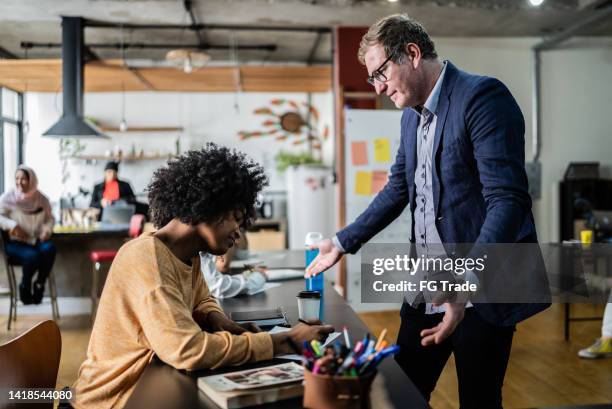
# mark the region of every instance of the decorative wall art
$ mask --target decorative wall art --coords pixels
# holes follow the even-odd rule
[[[270,106],[258,108],[254,110],[253,114],[263,116],[267,118],[261,123],[263,129],[254,131],[241,131],[237,134],[241,140],[245,140],[255,138],[272,137],[278,141],[291,141],[293,145],[305,145],[311,150],[321,151],[323,141],[327,140],[329,133],[329,126],[325,125],[320,131],[319,112],[315,107],[305,102],[299,103],[293,100],[285,99],[274,99],[270,101]]]

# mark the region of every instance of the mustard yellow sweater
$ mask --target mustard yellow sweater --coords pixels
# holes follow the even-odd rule
[[[273,347],[270,335],[265,333],[233,335],[228,332],[207,332],[199,326],[206,328],[206,315],[213,311],[222,312],[215,299],[211,296],[200,271],[199,258],[195,256],[191,267],[175,257],[163,243],[149,233],[129,242],[122,246],[111,266],[100,301],[85,360],[80,368],[77,380],[73,386],[74,398],[72,405],[77,408],[107,408],[124,407],[142,373],[155,355],[168,364],[178,369],[193,370],[240,364],[273,358]],[[199,322],[195,322],[194,315],[198,317]]]

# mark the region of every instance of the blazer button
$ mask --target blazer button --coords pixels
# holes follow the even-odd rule
[[[443,220],[443,217],[441,216],[440,215],[437,219],[437,221],[439,221]]]

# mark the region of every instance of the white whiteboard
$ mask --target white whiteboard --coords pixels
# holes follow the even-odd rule
[[[367,110],[345,109],[345,178],[346,184],[345,203],[346,219],[347,225],[353,221],[364,211],[374,198],[375,194],[366,195],[356,193],[356,176],[358,172],[390,171],[400,144],[400,123],[402,111],[396,110]],[[399,308],[399,304],[361,304],[360,299],[360,268],[361,256],[359,251],[356,255],[347,255],[347,299],[354,309],[361,311]],[[401,215],[386,228],[373,238],[369,243],[408,243],[410,237],[411,215],[408,205]],[[375,156],[375,140],[389,139],[390,162],[377,162]],[[367,164],[354,164],[353,157],[353,147],[355,143],[365,142],[366,148]]]

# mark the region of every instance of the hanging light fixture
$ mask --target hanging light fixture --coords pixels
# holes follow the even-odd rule
[[[180,68],[187,74],[191,73],[195,69],[200,68],[207,64],[210,59],[210,55],[200,50],[188,49],[176,49],[169,51],[166,55],[166,60]]]
[[[180,69],[186,74],[190,74],[195,69],[201,68],[209,62],[211,58],[210,55],[202,51],[204,44],[197,30],[195,32],[198,38],[200,46],[199,48],[188,48],[188,47],[171,50],[166,54],[166,60]],[[184,26],[188,15],[191,19],[191,23],[194,27],[197,23],[197,22],[193,13],[191,0],[185,0],[184,5],[185,11],[183,15],[183,22]],[[183,29],[180,35],[179,44],[184,44],[183,40],[186,29]]]
[[[119,132],[127,132],[128,128],[127,122],[125,118],[125,84],[126,83],[122,82],[122,102],[121,106],[122,112],[121,120],[119,124]],[[121,27],[121,45],[122,61],[124,66],[126,66],[125,51],[124,39],[123,28],[123,24]]]
[[[84,117],[83,112],[84,66],[83,56],[84,32],[84,19],[80,17],[72,17],[62,16],[62,80],[63,112],[61,118],[41,136],[56,138],[89,138],[108,139],[97,127]]]
[[[234,72],[235,86],[236,90],[234,94],[234,107],[236,114],[240,114],[239,98],[238,100],[239,94],[242,90],[242,78],[238,60],[236,41],[235,36],[233,31],[230,36],[230,59],[234,66]]]
[[[29,133],[30,125],[26,115],[24,111],[24,115],[22,127],[22,131],[23,135],[27,135]],[[22,106],[27,108],[26,99],[28,91],[28,83],[27,78],[24,86],[24,90],[22,94]],[[24,54],[25,54],[24,59],[28,60],[28,51],[26,48]]]
[[[122,118],[119,124],[119,128],[120,132],[125,132],[129,129],[128,128],[127,122],[125,118],[125,86],[123,82],[122,85]]]

